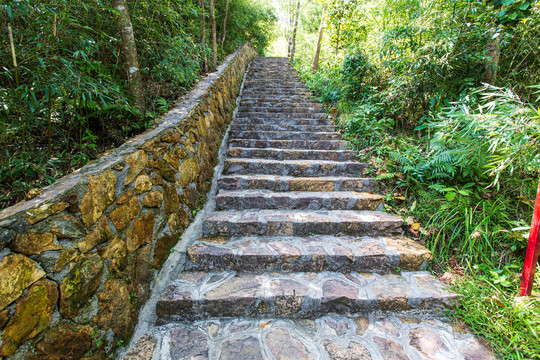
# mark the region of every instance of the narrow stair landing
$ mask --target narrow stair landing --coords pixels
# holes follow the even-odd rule
[[[205,217],[202,236],[187,249],[188,263],[185,270],[162,294],[157,303],[158,326],[141,338],[125,358],[184,359],[493,359],[491,352],[470,333],[454,328],[443,316],[459,299],[444,284],[424,270],[432,257],[428,250],[402,235],[402,218],[378,210],[384,198],[376,192],[376,184],[373,179],[361,177],[366,164],[356,161],[356,153],[346,149],[346,144],[327,118],[320,104],[312,100],[308,91],[285,58],[258,58],[253,62],[245,82],[238,113],[230,127],[229,145],[216,199],[216,210]]]

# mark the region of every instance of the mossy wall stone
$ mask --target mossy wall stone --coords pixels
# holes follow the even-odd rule
[[[136,323],[138,311],[148,298],[157,273],[204,200],[217,162],[217,152],[226,129],[232,117],[244,75],[250,62],[257,54],[249,43],[226,59],[216,72],[209,74],[151,129],[45,189],[35,198],[15,205],[0,212],[0,346],[0,355],[29,359],[54,359],[107,358],[114,350],[120,338],[127,342]]]

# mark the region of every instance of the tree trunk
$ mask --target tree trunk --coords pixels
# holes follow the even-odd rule
[[[223,51],[225,39],[226,37],[226,26],[228,14],[229,0],[227,0],[226,3],[225,15],[223,25],[223,34],[221,42],[221,50]]]
[[[341,24],[338,25],[336,41],[335,54],[337,57],[339,47],[340,35],[341,28]]]
[[[312,73],[314,73],[314,74],[318,71],[318,67],[320,54],[322,39],[323,35],[324,23],[324,17],[326,9],[326,6],[325,6],[322,13],[321,18],[321,22],[319,32],[318,40],[312,69]]]
[[[213,53],[212,66],[212,71],[215,71],[217,66],[217,44],[216,27],[214,10],[214,6],[215,0],[210,0],[210,16],[211,24],[212,46]]]
[[[290,0],[289,3],[288,19],[287,32],[287,58],[290,59],[292,40],[292,30],[294,18],[294,13],[293,8],[294,4],[293,0]]]
[[[296,36],[298,23],[300,11],[301,0],[298,0],[296,12],[294,25],[293,29],[292,40],[292,45],[290,57],[290,62],[292,63],[294,59],[295,47]]]
[[[205,73],[208,73],[208,63],[206,49],[206,25],[204,11],[204,0],[200,0],[201,13],[202,29],[202,35],[203,55],[203,68]]]
[[[122,40],[122,51],[125,63],[128,70],[128,81],[134,98],[135,106],[142,115],[145,111],[145,101],[141,75],[135,41],[133,27],[130,18],[126,0],[113,0],[113,8],[119,12],[118,25]]]
[[[497,70],[498,70],[500,54],[500,36],[495,38],[491,37],[490,38],[485,46],[486,59],[484,59],[485,72],[483,81],[489,84],[492,84],[496,82]]]

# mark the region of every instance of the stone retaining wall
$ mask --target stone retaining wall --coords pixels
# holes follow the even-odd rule
[[[217,71],[199,82],[154,129],[134,138],[105,156],[43,190],[40,196],[0,212],[0,355],[24,359],[99,359],[109,357],[114,349],[130,338],[137,320],[138,311],[150,294],[151,284],[184,230],[204,203],[213,173],[221,140],[233,113],[245,71],[257,52],[248,43],[226,59]]]

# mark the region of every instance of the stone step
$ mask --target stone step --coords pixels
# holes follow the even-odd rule
[[[341,140],[342,138],[341,134],[336,132],[306,132],[284,131],[229,131],[229,138],[240,139],[272,140]]]
[[[325,120],[328,118],[328,114],[321,112],[299,113],[291,113],[293,112],[285,113],[275,113],[248,111],[239,111],[237,114],[237,118],[255,118],[264,119],[264,123],[267,123],[267,120],[272,119],[277,119],[281,120],[286,119],[321,119]]]
[[[305,126],[312,126],[331,125],[330,121],[326,118],[313,118],[299,117],[275,118],[253,117],[237,117],[232,124],[239,125],[247,124],[260,125],[283,125],[298,126],[296,125]]]
[[[354,176],[358,175],[367,167],[366,163],[347,161],[306,160],[282,160],[260,159],[228,158],[225,161],[223,174],[261,174],[291,176],[345,176],[349,175]]]
[[[322,107],[305,104],[287,104],[269,105],[262,103],[255,103],[257,104],[249,103],[246,104],[242,103],[239,107],[239,111],[242,112],[250,111],[250,112],[273,113],[304,113],[323,112]]]
[[[290,149],[319,150],[345,150],[348,144],[346,141],[340,140],[267,140],[245,139],[237,139],[231,138],[229,141],[229,147],[256,148],[267,148]]]
[[[310,272],[331,271],[347,273],[352,272],[363,272],[386,273],[395,272],[399,269],[403,271],[416,271],[424,269],[431,258],[431,252],[424,247],[405,237],[361,237],[347,236],[343,237],[325,236],[293,237],[255,237],[225,238],[221,237],[201,238],[188,248],[187,253],[189,261],[186,269],[201,271],[214,271],[233,270],[239,272],[284,272],[288,271],[299,272]]]
[[[238,273],[233,271],[211,272],[194,272],[188,271],[181,274],[163,293],[157,301],[156,310],[160,322],[203,319],[215,317],[242,317],[255,318],[264,317],[313,318],[330,314],[366,315],[382,311],[400,312],[406,311],[440,315],[444,310],[453,306],[458,297],[448,291],[446,285],[426,272],[403,272],[399,275],[366,274],[353,272],[346,274],[334,272],[299,272],[283,274],[275,273]]]
[[[309,115],[319,113],[323,113],[320,108],[306,107],[289,107],[289,108],[258,106],[243,106],[241,104],[238,110],[240,114],[266,114],[270,116],[277,117],[283,114],[304,114]]]
[[[383,202],[383,196],[376,194],[361,192],[302,192],[298,191],[280,192],[274,192],[266,190],[238,190],[234,191],[221,191],[216,197],[217,210],[227,210],[266,209],[298,209],[321,210],[376,210]]]
[[[241,104],[267,104],[271,106],[275,106],[283,104],[299,104],[324,108],[324,105],[320,103],[315,100],[310,99],[303,96],[289,96],[285,97],[275,96],[267,96],[253,97],[243,96],[241,100]]]
[[[270,90],[266,91],[263,89],[259,90],[249,89],[245,89],[247,90],[243,90],[242,95],[253,96],[262,96],[266,95],[275,96],[283,96],[300,95],[306,97],[312,97],[313,95],[314,94],[310,91],[290,90]]]
[[[258,131],[256,132],[265,131],[287,131],[310,132],[334,132],[336,128],[334,125],[298,125],[276,124],[239,124],[235,122],[230,125],[230,131]]]
[[[244,89],[258,89],[262,90],[269,89],[298,89],[307,90],[305,84],[300,81],[295,81],[288,79],[281,79],[280,83],[276,85],[276,79],[266,79],[260,78],[256,79],[249,80],[244,83]]]
[[[313,150],[291,149],[254,148],[242,148],[236,147],[227,149],[227,156],[238,158],[260,158],[280,160],[317,160],[348,161],[352,161],[356,159],[357,152],[349,150]]]
[[[242,236],[249,235],[272,236],[350,235],[358,236],[369,235],[373,236],[401,234],[402,219],[394,215],[376,211],[361,211],[339,210],[326,211],[300,210],[258,210],[252,211],[244,210],[242,211],[219,211],[210,213],[204,218],[203,230],[204,236]]]
[[[376,190],[376,181],[372,178],[325,177],[298,177],[267,175],[229,175],[221,176],[218,180],[219,190],[226,190],[257,189],[262,189],[274,191],[371,191]]]
[[[192,322],[183,321],[158,327],[141,337],[123,360],[164,359],[259,360],[312,360],[316,359],[351,360],[410,360],[424,359],[459,360],[496,360],[495,356],[482,340],[476,338],[472,333],[464,331],[462,326],[440,319],[424,319],[410,315],[399,313],[394,315],[384,314],[376,314],[364,317],[326,316],[311,320],[264,317],[260,319],[238,318],[217,318]]]

